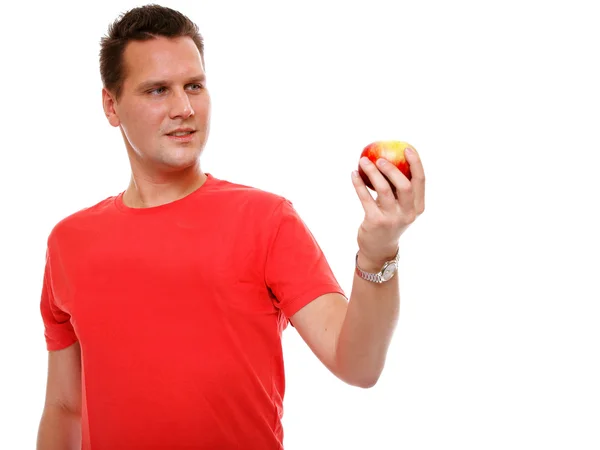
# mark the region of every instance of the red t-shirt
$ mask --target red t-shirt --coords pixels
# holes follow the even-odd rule
[[[268,192],[222,180],[209,175],[206,183],[185,198],[158,207],[135,209],[123,205],[122,193],[62,219],[49,234],[41,304],[47,350],[59,350],[79,341],[82,352],[82,423],[83,449],[101,450],[136,449],[282,449],[283,433],[281,422],[285,384],[281,337],[291,315],[322,294],[333,292],[343,293],[317,242],[287,199]]]

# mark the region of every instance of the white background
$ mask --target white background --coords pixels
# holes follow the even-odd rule
[[[396,139],[410,142],[420,152],[427,175],[426,211],[401,238],[401,316],[383,375],[375,388],[363,390],[345,385],[325,369],[291,327],[284,332],[287,375],[284,424],[286,449],[600,449],[599,205],[600,97],[600,18],[592,1],[521,1],[483,2],[461,1],[339,2],[287,2],[165,1],[161,4],[179,9],[198,24],[206,41],[206,67],[213,106],[211,135],[201,160],[203,169],[222,178],[278,193],[290,199],[316,236],[342,286],[350,293],[358,227],[363,213],[350,179],[363,146],[375,140]],[[120,133],[108,124],[102,113],[98,64],[99,40],[112,20],[139,2],[106,0],[85,3],[22,2],[2,7],[2,90],[0,282],[1,319],[0,449],[33,449],[44,398],[47,361],[39,305],[46,239],[53,225],[64,216],[126,189],[130,172]]]

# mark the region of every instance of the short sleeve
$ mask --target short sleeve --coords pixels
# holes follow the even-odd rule
[[[43,281],[40,308],[44,326],[44,332],[47,350],[51,351],[66,348],[78,340],[70,320],[70,315],[59,308],[56,304],[53,292],[53,283],[50,258],[49,252],[47,250]]]
[[[275,230],[267,252],[265,275],[267,285],[275,297],[274,303],[284,314],[288,319],[304,306],[323,294],[330,293],[339,293],[346,296],[335,277],[321,248],[308,228],[298,214],[289,200],[283,199],[274,214]]]

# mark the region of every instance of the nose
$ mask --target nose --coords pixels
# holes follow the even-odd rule
[[[179,118],[185,119],[195,114],[191,104],[187,93],[183,92],[181,93],[175,93],[172,98],[172,103],[170,112],[170,116],[172,119]]]

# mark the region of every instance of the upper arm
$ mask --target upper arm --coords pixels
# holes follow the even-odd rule
[[[299,334],[319,360],[335,375],[339,376],[335,369],[336,350],[338,339],[347,310],[348,302],[342,294],[338,293],[329,293],[320,296],[306,305],[289,318]]]
[[[46,392],[45,407],[53,406],[62,408],[72,412],[81,413],[81,354],[79,341],[75,343],[61,350],[50,351],[48,358],[48,371]]]

